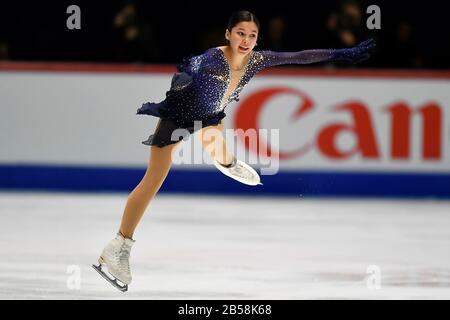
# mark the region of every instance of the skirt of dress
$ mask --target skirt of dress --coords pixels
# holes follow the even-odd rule
[[[145,145],[161,147],[176,143],[182,140],[186,140],[190,135],[203,128],[220,124],[221,120],[227,115],[222,111],[205,118],[196,120],[188,119],[178,119],[170,117],[167,113],[164,103],[145,103],[137,110],[137,114],[144,114],[154,116],[160,118],[155,132],[146,140],[141,143]]]

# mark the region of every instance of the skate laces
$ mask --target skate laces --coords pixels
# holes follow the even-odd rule
[[[230,170],[233,174],[238,176],[242,178],[248,179],[253,177],[253,175],[249,170],[242,166],[237,163],[234,167],[230,168]]]
[[[244,166],[238,162],[236,157],[233,157],[231,164],[227,165],[223,165],[219,163],[218,164],[222,167],[227,168],[228,172],[237,177],[242,178],[248,180],[253,180],[254,178],[254,174],[248,169]]]
[[[123,271],[127,273],[130,273],[129,260],[131,250],[131,246],[130,246],[125,243],[122,243],[120,249],[116,254],[116,258],[118,259],[119,263],[119,268]]]

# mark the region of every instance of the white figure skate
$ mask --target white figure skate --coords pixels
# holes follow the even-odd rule
[[[135,240],[124,238],[119,232],[116,237],[107,244],[98,260],[99,266],[93,265],[91,266],[116,288],[123,292],[127,291],[132,279],[129,264],[130,252]],[[105,265],[107,268],[107,273],[101,268]],[[110,274],[113,278],[107,275]]]
[[[214,160],[214,164],[218,170],[227,176],[232,178],[244,184],[255,186],[256,185],[263,185],[260,181],[260,177],[256,171],[251,167],[245,163],[239,160],[235,156],[231,164],[227,166],[225,166]]]

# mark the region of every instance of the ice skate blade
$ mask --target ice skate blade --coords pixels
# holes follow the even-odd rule
[[[97,266],[93,264],[92,266],[100,275],[117,289],[122,292],[126,292],[128,289],[128,285],[126,285],[122,286],[118,284],[116,279],[110,279],[104,272],[101,268],[101,264],[100,264]]]

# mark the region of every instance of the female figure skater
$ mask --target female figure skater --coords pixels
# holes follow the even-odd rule
[[[238,100],[239,93],[255,74],[267,67],[286,64],[307,64],[319,62],[340,60],[356,63],[369,58],[368,50],[375,47],[374,41],[370,39],[353,48],[337,49],[318,49],[293,52],[254,51],[257,41],[260,27],[258,19],[249,11],[237,11],[230,17],[225,34],[228,45],[209,49],[200,55],[185,59],[183,63],[177,66],[177,72],[173,77],[170,90],[166,94],[166,99],[159,103],[145,103],[137,110],[137,114],[153,115],[160,118],[155,133],[141,143],[151,146],[148,167],[141,181],[129,195],[117,236],[106,245],[99,259],[99,266],[92,266],[106,279],[121,291],[126,291],[132,279],[129,264],[130,251],[134,243],[133,234],[146,208],[161,186],[167,175],[172,163],[172,151],[184,137],[200,129],[200,138],[204,147],[215,161],[216,167],[225,174],[243,183],[254,185],[259,184],[259,176],[252,168],[237,159],[228,151],[222,134],[223,128],[222,120],[225,116],[224,109],[233,100]],[[112,279],[107,275],[101,266],[106,266]],[[201,127],[194,126],[194,121],[201,121]],[[205,140],[204,136],[213,136],[213,140]]]

